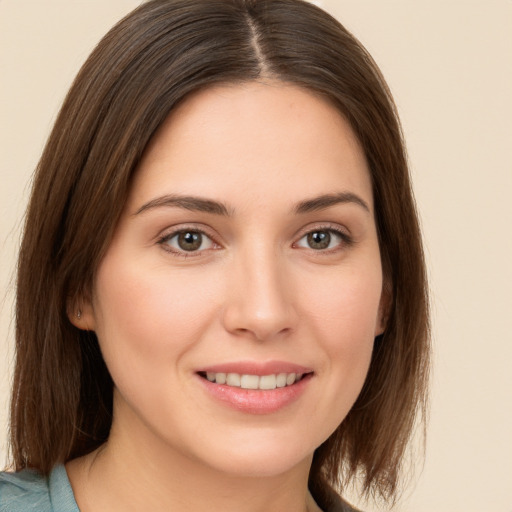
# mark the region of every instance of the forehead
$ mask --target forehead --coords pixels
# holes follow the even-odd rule
[[[318,95],[298,86],[277,82],[251,83],[215,86],[193,94],[171,113],[148,145],[133,182],[131,201],[142,201],[159,192],[235,196],[242,191],[247,195],[264,195],[269,199],[274,196],[269,189],[286,192],[292,200],[300,201],[305,194],[332,193],[334,188],[348,190],[363,195],[371,205],[371,183],[365,156],[350,126],[335,107]]]

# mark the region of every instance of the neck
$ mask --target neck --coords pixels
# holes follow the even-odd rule
[[[306,488],[311,459],[305,460],[283,473],[271,476],[256,472],[251,475],[232,474],[218,470],[171,449],[166,450],[123,434],[113,429],[109,441],[93,453],[70,462],[66,466],[79,508],[82,512],[148,510],[156,512],[174,510],[185,512],[197,512],[207,510],[221,510],[225,512],[281,512],[285,510],[300,512],[320,511]]]

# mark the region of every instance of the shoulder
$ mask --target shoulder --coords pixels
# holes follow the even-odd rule
[[[48,480],[39,473],[33,470],[26,469],[17,473],[0,473],[0,512],[37,511],[41,512],[52,511],[49,495],[49,491]]]
[[[361,511],[353,507],[347,502],[331,487],[328,484],[324,483],[321,488],[317,488],[317,494],[313,496],[316,502],[324,512],[361,512]]]
[[[338,497],[333,498],[329,505],[325,508],[325,512],[362,512],[354,508],[345,501]]]
[[[48,477],[32,469],[25,469],[16,473],[0,472],[0,512],[79,512],[67,476],[64,466],[56,466]]]
[[[351,506],[345,501],[338,497],[332,500],[327,508],[325,508],[325,512],[362,512],[356,509]]]

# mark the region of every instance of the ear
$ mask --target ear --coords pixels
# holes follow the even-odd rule
[[[90,331],[95,331],[95,318],[94,311],[91,300],[87,299],[87,301],[83,296],[78,298],[68,299],[67,306],[67,315],[70,322],[76,327],[81,330]]]
[[[383,334],[387,326],[388,321],[390,312],[392,299],[392,289],[390,284],[387,280],[383,284],[379,307],[375,333],[375,337],[379,336]]]

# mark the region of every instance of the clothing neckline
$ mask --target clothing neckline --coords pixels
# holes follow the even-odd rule
[[[80,512],[74,496],[72,488],[64,465],[60,464],[54,467],[49,476],[48,484],[50,500],[53,512]]]

